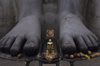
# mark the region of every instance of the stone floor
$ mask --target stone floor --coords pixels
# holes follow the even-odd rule
[[[0,59],[0,66],[25,66],[25,62],[23,61],[24,62],[20,61],[14,61],[2,59]]]
[[[97,57],[89,60],[77,61],[73,63],[73,66],[100,66],[100,57]],[[0,66],[26,66],[26,65],[25,61],[14,61],[2,59],[0,59]],[[70,63],[66,61],[60,61],[60,64],[58,65],[63,66],[70,66]],[[33,61],[28,65],[31,66],[39,66],[39,62],[37,61]],[[54,64],[43,64],[43,66],[57,66]]]

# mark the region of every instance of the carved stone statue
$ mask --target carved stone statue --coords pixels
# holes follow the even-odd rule
[[[3,52],[7,53],[11,53],[11,55],[15,55],[19,54],[22,50],[28,55],[32,55],[36,54],[39,48],[39,42],[41,39],[41,31],[42,33],[41,27],[42,29],[41,25],[44,21],[50,23],[55,23],[54,21],[48,22],[51,18],[57,21],[55,22],[58,23],[59,33],[59,38],[61,43],[61,47],[64,54],[69,53],[69,54],[73,53],[77,50],[81,51],[82,52],[87,52],[87,50],[92,50],[90,51],[98,50],[99,46],[97,42],[98,42],[98,38],[89,30],[87,29],[83,23],[85,11],[86,9],[86,1],[88,0],[59,0],[57,1],[51,0],[48,2],[49,0],[45,0],[45,4],[46,3],[44,6],[49,6],[46,4],[50,4],[52,6],[51,4],[53,4],[57,6],[57,11],[46,11],[48,10],[44,11],[49,13],[45,14],[43,14],[43,2],[42,0],[0,0],[1,5],[0,6],[0,17],[5,17],[8,16],[6,15],[15,16],[15,20],[18,22],[16,26],[0,40],[0,50]],[[46,17],[51,16],[53,17],[48,18]],[[52,28],[53,26],[49,27]],[[48,19],[45,19],[46,18]]]

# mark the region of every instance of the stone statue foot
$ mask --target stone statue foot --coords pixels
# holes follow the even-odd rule
[[[99,49],[99,46],[97,42],[98,42],[98,38],[90,31],[84,26],[80,17],[74,14],[69,14],[65,15],[62,19],[59,20],[61,20],[60,23],[60,39],[62,46],[62,51],[64,54],[68,53],[70,53],[68,54],[73,53],[77,50],[81,52],[86,53],[88,50],[95,51]]]
[[[35,16],[28,16],[23,18],[22,18],[16,26],[7,34],[0,40],[0,50],[3,52],[7,53],[11,53],[11,55],[15,55],[14,56],[20,53],[21,51],[22,53],[22,49],[27,55],[33,55],[37,53],[39,46],[39,41],[41,37],[40,38],[41,34],[40,23],[39,19]]]

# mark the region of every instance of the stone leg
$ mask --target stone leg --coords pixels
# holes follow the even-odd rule
[[[84,12],[85,8],[84,10],[85,6],[84,8],[86,1],[84,0],[59,0],[58,3],[58,18],[60,29],[60,40],[62,47],[61,45],[62,51],[64,54],[69,53],[69,54],[73,53],[77,50],[81,52],[84,52],[85,53],[89,50],[94,51],[98,50],[99,47],[97,42],[98,40],[98,38],[89,30],[84,26],[83,21]]]

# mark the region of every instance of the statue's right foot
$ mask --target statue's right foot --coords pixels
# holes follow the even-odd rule
[[[19,18],[17,20],[19,21],[17,25],[7,34],[0,40],[0,50],[7,53],[11,53],[11,55],[16,55],[23,51],[24,51],[25,54],[30,55],[34,55],[38,52],[39,46],[39,41],[41,38],[41,28],[40,21],[42,21],[42,17],[41,19],[42,13],[42,9],[41,4],[42,6],[42,0],[24,0],[24,1],[22,0],[18,1],[20,0],[15,0],[12,2],[16,2],[16,7],[14,7],[15,10],[19,10],[15,12],[19,12],[15,14],[17,15],[16,16]]]
[[[10,52],[12,55],[16,55],[20,53],[22,50],[28,55],[35,55],[38,51],[39,46],[39,42],[41,34],[41,30],[40,23],[39,19],[35,16],[28,16],[23,18],[22,18],[18,24],[6,35],[0,40],[0,50],[5,52],[8,53]]]

